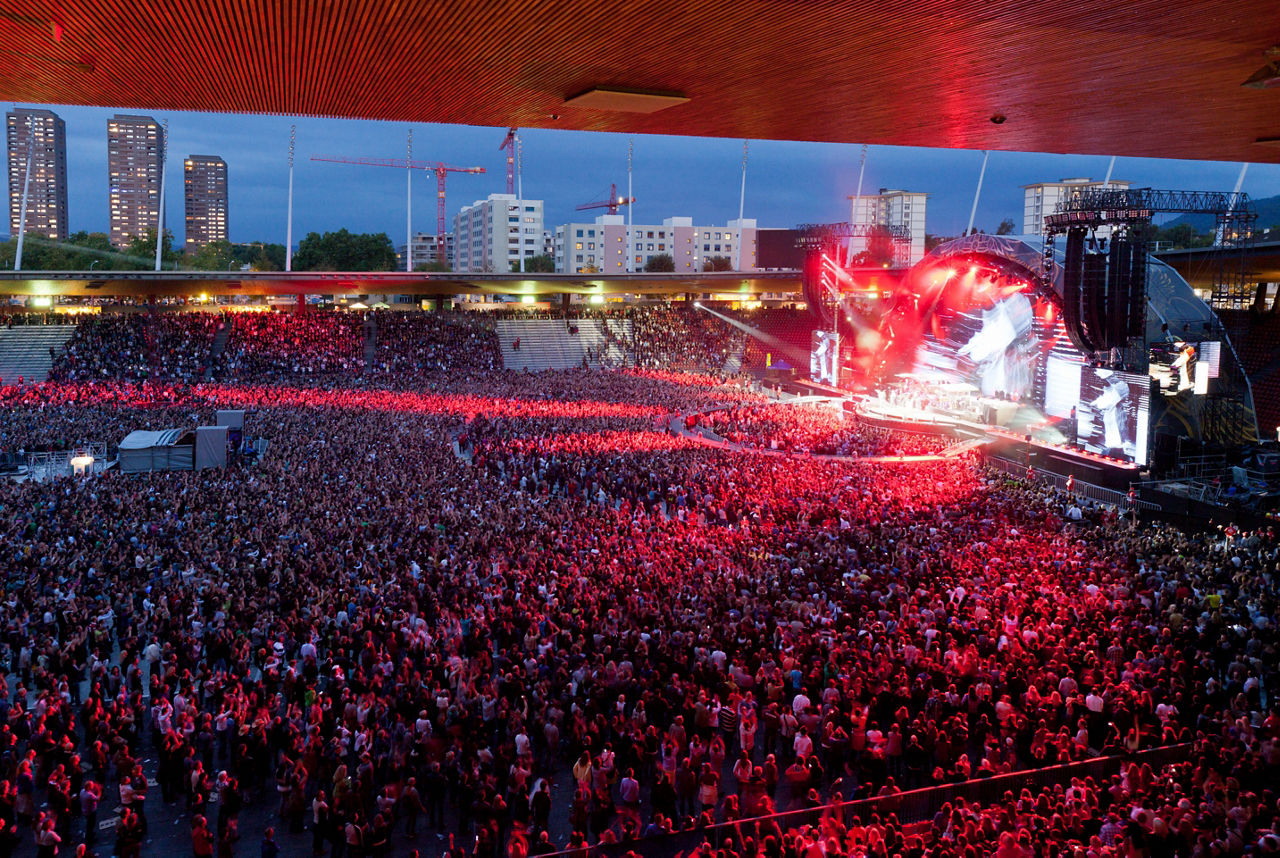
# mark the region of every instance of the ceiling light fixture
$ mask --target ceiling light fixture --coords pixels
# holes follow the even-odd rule
[[[594,110],[648,114],[688,102],[688,97],[678,93],[598,88],[594,88],[568,98],[564,102],[566,107],[584,108]]]
[[[1260,89],[1267,89],[1280,87],[1280,45],[1269,47],[1264,53],[1266,64],[1243,83],[1242,86]]]

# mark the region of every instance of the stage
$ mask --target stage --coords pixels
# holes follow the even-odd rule
[[[846,399],[843,406],[847,415],[869,426],[915,434],[948,435],[959,440],[984,440],[977,449],[982,454],[1111,489],[1123,491],[1140,478],[1142,468],[1134,462],[1089,451],[1068,442],[1059,422],[1045,421],[1034,408],[1007,402],[989,402],[981,397],[943,399],[958,407],[951,413],[920,391],[895,396],[895,390],[882,390],[874,394],[854,396]],[[984,415],[1005,423],[983,421]]]

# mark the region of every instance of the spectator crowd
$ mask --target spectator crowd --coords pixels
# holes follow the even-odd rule
[[[843,412],[837,403],[824,402],[817,404],[793,403],[744,404],[700,416],[699,422],[709,426],[717,435],[731,442],[753,447],[787,452],[845,456],[896,456],[936,454],[955,442],[951,437],[911,433],[872,427]]]
[[[803,408],[770,406],[741,386],[678,371],[692,364],[711,368],[729,341],[703,340],[694,319],[647,315],[660,347],[634,371],[497,375],[481,323],[393,322],[377,360],[408,377],[362,377],[363,320],[345,315],[236,314],[219,382],[138,383],[114,362],[105,381],[85,338],[74,356],[89,375],[1,390],[3,442],[16,448],[210,419],[218,407],[248,408],[248,431],[271,440],[262,460],[216,470],[0,483],[0,529],[7,584],[0,611],[0,846],[6,853],[156,855],[180,837],[195,856],[306,854],[346,858],[528,855],[604,843],[648,855],[687,831],[689,855],[788,858],[845,855],[1237,855],[1275,852],[1280,730],[1275,578],[1280,548],[1272,532],[1187,532],[1094,507],[1069,520],[1070,497],[957,460],[879,463],[744,454],[704,447],[667,429],[672,415],[713,409],[724,431],[789,451],[904,441],[849,436]],[[973,781],[1114,757],[1115,774],[1079,776],[986,802],[960,797],[928,819],[902,819],[901,791]],[[879,799],[874,809],[801,817],[758,817],[853,799]],[[133,335],[127,321],[95,332],[104,349]],[[1136,755],[1165,748],[1155,764]],[[478,347],[490,357],[449,354]]]

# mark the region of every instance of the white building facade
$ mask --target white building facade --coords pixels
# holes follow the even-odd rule
[[[6,115],[10,237],[18,236],[24,186],[28,197],[25,226],[26,233],[38,233],[50,239],[61,240],[69,235],[65,123],[59,116],[47,110],[15,108]]]
[[[488,198],[463,207],[454,218],[454,233],[455,247],[453,265],[455,271],[491,272],[496,273],[509,272],[520,259],[540,255],[543,251],[543,200],[520,199],[510,194],[491,194]]]
[[[1079,197],[1082,192],[1089,189],[1126,190],[1131,186],[1131,182],[1114,180],[1106,182],[1084,178],[1065,178],[1055,182],[1038,183],[1024,186],[1024,208],[1022,228],[1022,235],[1043,235],[1045,217],[1054,213],[1058,205],[1065,200]]]
[[[907,267],[920,261],[925,253],[926,218],[928,193],[881,188],[878,194],[866,194],[859,197],[849,196],[851,204],[850,224],[865,229],[878,226],[904,231],[908,238],[894,241],[893,267]],[[852,257],[867,250],[871,242],[867,236],[857,236],[850,239],[849,252]]]
[[[420,266],[432,266],[439,261],[438,252],[437,235],[425,233],[418,233],[413,236],[412,243],[413,259],[411,270],[418,270]],[[453,233],[447,233],[445,237],[445,245],[446,255],[444,261],[452,271],[455,253],[455,241]],[[405,270],[405,261],[406,245],[397,246],[398,270]]]
[[[656,256],[668,255],[673,259],[675,273],[702,272],[713,257],[720,257],[739,263],[738,270],[756,271],[756,223],[755,219],[732,220],[725,226],[696,226],[689,217],[667,217],[661,224],[631,225],[629,241],[624,215],[602,215],[588,223],[568,223],[556,227],[553,233],[553,253],[557,272],[618,274],[644,271],[647,264]]]

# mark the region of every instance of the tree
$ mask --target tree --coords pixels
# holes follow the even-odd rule
[[[448,263],[437,260],[438,261],[419,263],[414,269],[415,272],[438,273],[449,272],[452,270]]]
[[[253,242],[232,245],[233,260],[241,266],[247,265],[252,271],[282,271],[285,266],[285,249],[283,244],[263,242]]]
[[[233,247],[229,241],[223,240],[216,240],[201,247],[194,252],[186,262],[185,267],[200,271],[226,271],[233,266],[238,268]]]
[[[644,266],[644,272],[675,272],[675,267],[674,260],[671,255],[663,253],[654,255],[647,260]]]
[[[929,252],[944,243],[953,240],[953,237],[930,234],[925,234],[925,251]]]
[[[344,228],[338,232],[310,233],[300,242],[298,252],[293,259],[293,269],[301,271],[389,271],[397,268],[397,256],[391,240],[385,233],[367,234],[353,234]]]
[[[724,256],[713,256],[707,258],[704,262],[703,271],[733,271],[732,260]]]
[[[895,252],[893,237],[888,228],[881,226],[876,226],[867,235],[866,249],[854,256],[851,264],[856,267],[886,267],[894,262]]]
[[[77,271],[136,270],[142,267],[143,260],[129,258],[114,249],[105,233],[90,233],[82,231],[72,234],[62,241],[50,240],[40,233],[27,233],[24,244],[23,265],[24,270],[73,270]],[[16,239],[0,244],[0,267],[11,270],[16,253]]]
[[[1014,234],[1016,226],[1013,220],[1009,218],[1005,218],[1000,223],[995,234],[1001,236]]]
[[[1215,237],[1213,233],[1199,233],[1188,222],[1167,227],[1152,227],[1149,238],[1153,245],[1162,248],[1186,249],[1211,246],[1214,242]]]
[[[119,270],[153,270],[156,244],[156,230],[150,227],[141,235],[132,235],[124,252],[129,259],[120,259]],[[163,269],[170,269],[175,267],[179,260],[179,253],[173,249],[173,233],[166,229],[163,236],[161,261]]]
[[[525,264],[524,269],[525,273],[553,273],[555,270],[555,262],[553,257],[547,253],[535,256],[525,258]],[[519,260],[514,260],[511,267],[512,272],[520,272],[520,264]]]

